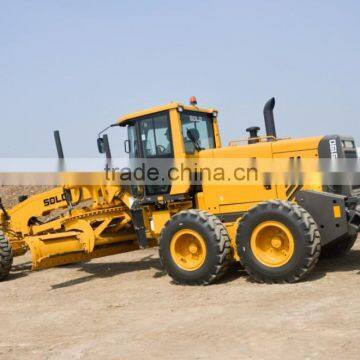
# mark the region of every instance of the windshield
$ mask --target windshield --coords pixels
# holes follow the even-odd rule
[[[215,143],[213,127],[213,122],[212,118],[210,114],[195,112],[184,111],[181,114],[182,132],[185,149],[186,154],[193,154],[195,150],[195,145],[193,141],[189,138],[189,130],[198,137],[198,144],[201,149],[210,149],[215,148]]]

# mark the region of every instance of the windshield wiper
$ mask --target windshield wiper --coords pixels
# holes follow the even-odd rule
[[[204,150],[205,149],[201,147],[199,143],[199,133],[197,129],[187,129],[187,135],[190,140],[194,145],[195,149],[198,151]]]

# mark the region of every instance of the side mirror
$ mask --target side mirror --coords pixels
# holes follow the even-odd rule
[[[106,134],[101,138],[100,136],[97,140],[98,151],[103,154],[104,153],[106,154],[106,158],[110,159],[111,157],[110,145],[109,144],[108,136]]]
[[[130,153],[130,142],[129,140],[125,140],[124,143],[124,150],[126,153]]]
[[[103,154],[104,152],[105,154],[105,147],[103,138],[99,137],[98,139],[97,137],[97,145],[99,153]]]

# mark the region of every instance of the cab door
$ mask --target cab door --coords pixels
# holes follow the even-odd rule
[[[151,167],[157,168],[160,174],[156,180],[156,176],[150,179],[145,176],[144,192],[146,196],[150,196],[166,194],[170,193],[171,186],[162,180],[161,171],[162,166],[174,157],[170,125],[168,112],[161,112],[136,119],[133,124],[128,126],[128,136],[130,147],[129,156],[133,159],[139,159],[133,163],[137,166],[143,166],[147,169]]]

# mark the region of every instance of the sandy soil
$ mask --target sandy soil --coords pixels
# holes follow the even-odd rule
[[[29,196],[52,189],[51,188],[51,186],[48,186],[45,185],[41,186],[0,186],[0,197],[2,200],[6,208],[10,208],[17,204],[18,202],[18,197],[21,195],[25,195]]]
[[[261,285],[250,282],[243,271],[233,269],[220,284],[203,287],[185,287],[172,284],[170,278],[161,272],[156,248],[98,259],[91,262],[55,268],[38,272],[30,272],[30,256],[16,258],[14,270],[9,280],[0,284],[1,323],[0,334],[0,359],[247,359],[281,359],[285,358],[304,359],[326,359],[330,356],[339,359],[359,359],[360,355],[360,240],[352,252],[341,260],[321,261],[310,279],[305,282],[289,285]]]

